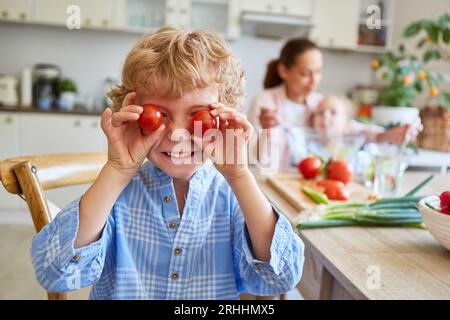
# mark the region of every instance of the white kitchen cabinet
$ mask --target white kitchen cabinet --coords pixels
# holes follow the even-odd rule
[[[19,150],[21,155],[29,155],[54,153],[77,152],[106,151],[106,139],[98,123],[100,117],[92,116],[85,116],[50,114],[38,114],[31,113],[27,114],[21,114],[20,125]]]
[[[246,11],[258,13],[265,13],[280,14],[300,16],[309,16],[312,14],[313,4],[313,0],[280,0],[276,1],[264,0],[243,0],[243,10]]]
[[[241,4],[239,0],[189,0],[189,14],[190,20],[189,25],[190,29],[205,29],[214,31],[220,34],[227,39],[233,39],[238,37],[240,33],[240,24]]]
[[[97,0],[93,1],[89,0],[60,0],[56,1],[52,0],[32,0],[34,3],[34,13],[33,20],[37,22],[46,24],[63,25],[65,26],[67,20],[72,14],[66,12],[70,5],[77,5],[80,9],[80,16],[81,28],[107,28],[113,26],[113,0]]]
[[[314,20],[316,25],[311,32],[311,39],[320,46],[328,48],[353,49],[357,47],[357,36],[359,20],[359,11],[360,5],[359,0],[342,0],[338,1],[320,0],[315,0]]]
[[[25,22],[30,20],[31,14],[31,0],[0,0],[0,20],[9,21],[20,21]]]
[[[10,157],[17,156],[19,152],[18,144],[19,136],[19,123],[17,113],[7,112],[0,112],[0,160],[2,160]],[[1,185],[0,196],[0,210],[9,212],[18,211],[21,200],[19,197],[8,193]]]

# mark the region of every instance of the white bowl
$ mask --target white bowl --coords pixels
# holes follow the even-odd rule
[[[428,207],[425,203],[429,203],[434,207],[439,208],[439,198],[436,196],[430,196],[422,199],[419,203],[419,207],[425,226],[437,241],[447,249],[450,250],[450,216],[439,212]]]
[[[383,126],[402,124],[411,124],[418,118],[419,114],[419,109],[412,107],[402,107],[380,106],[375,106],[372,110],[372,120],[377,124]]]

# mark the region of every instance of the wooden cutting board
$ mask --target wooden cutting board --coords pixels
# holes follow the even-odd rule
[[[312,209],[318,205],[301,191],[302,184],[313,188],[315,184],[314,180],[301,179],[299,174],[279,174],[268,178],[267,179],[268,184],[273,188],[298,211]],[[350,200],[367,200],[370,193],[370,190],[369,190],[359,183],[351,182],[348,186],[350,196]]]

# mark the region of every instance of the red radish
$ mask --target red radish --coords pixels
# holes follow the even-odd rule
[[[449,214],[450,216],[450,191],[444,191],[446,192],[442,192],[440,196],[440,202],[441,212],[445,214]]]

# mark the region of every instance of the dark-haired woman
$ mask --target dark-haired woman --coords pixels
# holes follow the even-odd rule
[[[279,161],[277,167],[286,168],[290,166],[290,154],[286,138],[281,127],[303,127],[310,126],[311,116],[315,108],[322,99],[322,95],[315,91],[322,77],[323,56],[319,48],[312,42],[307,39],[292,39],[285,44],[278,59],[271,61],[268,66],[264,82],[264,91],[253,100],[249,113],[249,119],[255,127],[256,132],[262,133],[259,129],[267,129],[280,128],[276,136],[271,139],[271,151],[269,155],[273,159],[266,159],[273,162],[275,154]],[[260,139],[260,146],[268,144]],[[267,150],[265,151],[260,150],[260,155],[265,154]]]

